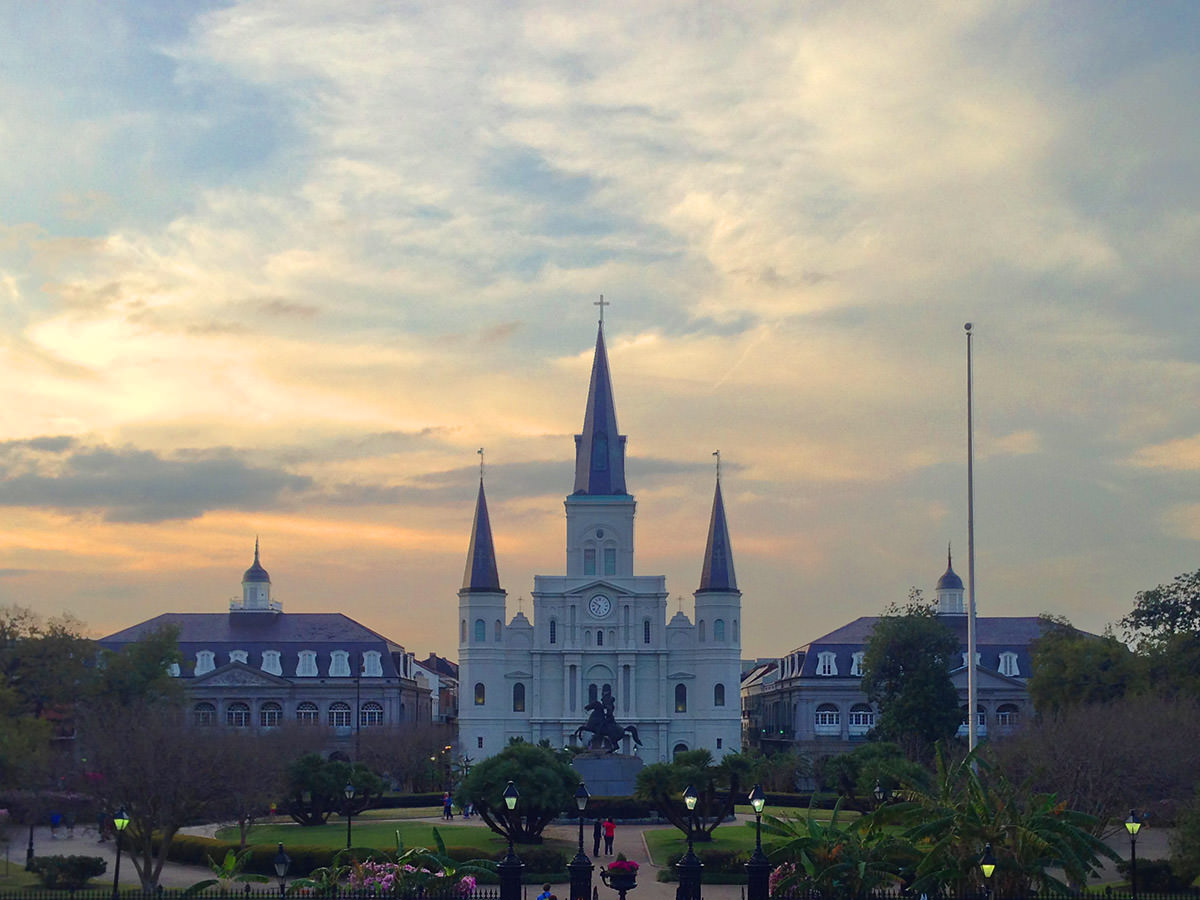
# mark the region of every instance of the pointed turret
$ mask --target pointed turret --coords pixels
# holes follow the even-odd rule
[[[462,589],[466,591],[499,591],[500,587],[483,481],[481,477],[466,564]]]
[[[576,435],[576,468],[574,494],[609,496],[626,494],[625,473],[625,437],[618,433],[609,368],[601,322],[598,331],[582,435]]]
[[[270,576],[260,563],[259,541],[256,536],[253,564],[243,573],[242,584],[242,599],[240,606],[235,599],[230,605],[231,611],[258,611],[271,610],[278,611],[280,605],[270,600],[271,586]]]
[[[738,590],[736,582],[733,559],[719,476],[716,485],[700,585],[698,592],[712,591],[733,592]]]
[[[939,579],[935,588],[938,610],[938,614],[945,614],[958,615],[965,614],[966,610],[964,603],[964,586],[962,580],[953,570],[950,544],[948,542],[947,553],[947,570]]]

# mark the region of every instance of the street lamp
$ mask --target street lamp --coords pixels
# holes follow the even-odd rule
[[[583,814],[590,797],[585,783],[581,781],[574,795],[578,813],[578,846],[577,853],[568,866],[570,874],[570,900],[590,900],[594,866],[584,852],[583,821]]]
[[[874,787],[873,794],[876,801],[877,805],[882,805],[885,800],[887,795],[885,790],[882,786],[881,782],[877,779]]]
[[[124,808],[122,806],[113,817],[113,823],[117,832],[116,845],[116,861],[114,869],[114,875],[112,896],[113,900],[117,900],[123,834],[128,825],[130,820]]]
[[[749,802],[753,809],[756,817],[756,848],[750,859],[745,865],[748,883],[747,900],[767,900],[769,892],[770,863],[762,849],[761,836],[761,816],[767,799],[760,784],[755,784],[748,797]]]
[[[996,858],[993,853],[991,844],[989,841],[985,846],[984,852],[979,861],[979,865],[985,880],[985,897],[990,898],[991,893],[990,880],[996,867]]]
[[[343,790],[344,797],[346,801],[347,829],[346,850],[351,849],[352,831],[352,813],[353,811],[352,802],[355,796],[356,790],[352,782],[348,781]]]
[[[513,843],[513,815],[518,803],[519,793],[514,783],[510,779],[503,794],[503,799],[507,810],[506,821],[506,829],[508,841],[508,854],[497,865],[500,882],[500,900],[520,900],[521,876],[525,864],[515,855]]]
[[[273,866],[279,881],[281,899],[286,893],[286,885],[285,878],[290,867],[291,859],[285,852],[283,842],[278,843],[278,851],[273,860]]]
[[[694,813],[698,798],[694,787],[689,784],[682,795],[688,812],[688,828],[687,832],[688,844],[687,854],[676,864],[680,884],[679,900],[700,900],[700,887],[703,864],[695,854],[693,845]]]
[[[1131,860],[1131,887],[1133,900],[1138,899],[1137,875],[1136,839],[1142,824],[1135,810],[1131,810],[1128,818],[1124,824],[1130,836]]]

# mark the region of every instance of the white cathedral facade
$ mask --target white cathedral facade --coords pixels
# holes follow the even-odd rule
[[[740,676],[741,595],[738,591],[718,474],[699,588],[695,591],[694,622],[681,611],[667,620],[668,593],[664,576],[637,574],[635,562],[635,500],[625,485],[625,436],[618,434],[602,321],[598,332],[582,434],[576,436],[575,490],[566,498],[566,573],[534,576],[532,623],[522,612],[507,618],[506,593],[500,584],[482,477],[480,483],[463,584],[459,594],[459,656],[460,672],[459,751],[478,760],[497,753],[516,737],[534,743],[547,739],[555,747],[572,744],[574,731],[587,719],[586,704],[611,691],[616,723],[635,726],[644,745],[636,748],[627,736],[621,752],[635,752],[647,763],[669,761],[680,750],[709,749],[715,761],[741,747]]]

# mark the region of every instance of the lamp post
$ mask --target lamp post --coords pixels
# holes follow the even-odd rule
[[[33,871],[33,861],[35,857],[34,842],[34,822],[33,815],[31,812],[30,818],[28,841],[26,852],[26,858],[25,871]]]
[[[583,814],[588,802],[590,795],[584,782],[580,783],[574,795],[578,813],[578,846],[577,853],[568,866],[570,874],[570,900],[590,900],[594,866],[584,850],[583,823]]]
[[[876,780],[873,792],[877,807],[882,806],[887,797],[887,793],[878,779]]]
[[[989,841],[985,846],[984,852],[979,861],[979,865],[985,880],[985,897],[990,899],[991,893],[990,880],[996,867],[996,858],[993,853],[992,846]]]
[[[694,813],[698,798],[694,786],[688,785],[684,792],[683,797],[688,813],[688,828],[687,832],[688,844],[687,854],[676,865],[680,884],[679,900],[699,900],[703,865],[695,854],[693,845]]]
[[[513,843],[513,828],[512,817],[517,805],[519,793],[514,783],[510,779],[503,794],[504,802],[507,810],[506,819],[506,832],[508,840],[508,853],[497,865],[500,883],[500,900],[520,900],[521,875],[524,865],[515,853]]]
[[[761,837],[761,817],[766,801],[765,794],[760,784],[755,784],[748,797],[756,817],[756,848],[750,859],[745,865],[747,873],[747,900],[767,900],[769,893],[770,863],[762,848]]]
[[[1137,874],[1136,839],[1142,824],[1135,810],[1130,809],[1129,817],[1124,824],[1130,836],[1131,887],[1133,900],[1138,900]]]
[[[285,879],[290,866],[291,860],[284,850],[284,846],[281,841],[278,845],[278,851],[273,860],[273,866],[279,881],[280,893],[282,899],[286,894],[286,884]]]
[[[351,848],[352,834],[352,813],[353,811],[352,802],[355,796],[356,790],[352,782],[348,781],[343,789],[344,797],[346,801],[347,830],[346,847],[347,851]]]
[[[112,896],[113,900],[118,900],[118,890],[123,834],[130,821],[125,809],[121,807],[113,818],[113,823],[117,833],[116,842],[116,859],[115,863]]]

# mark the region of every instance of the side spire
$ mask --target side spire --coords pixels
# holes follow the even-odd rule
[[[698,591],[738,591],[732,553],[721,488],[720,478],[718,473],[700,585]],[[719,466],[719,451],[713,455],[717,457]]]
[[[500,591],[500,587],[490,524],[482,476],[481,476],[462,588],[469,591]]]
[[[625,471],[625,436],[618,433],[612,387],[601,320],[598,331],[582,434],[576,435],[576,466],[574,494],[610,496],[626,494]]]

